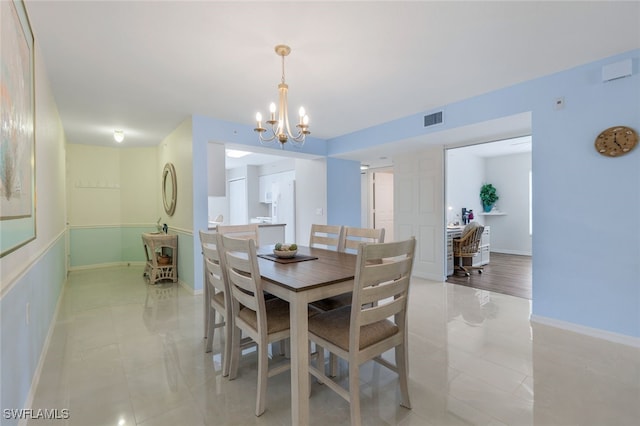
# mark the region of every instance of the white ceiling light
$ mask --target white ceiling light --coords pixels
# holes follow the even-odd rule
[[[298,129],[295,135],[291,132],[288,114],[288,105],[287,98],[288,86],[285,81],[284,59],[291,51],[291,47],[284,45],[277,45],[275,48],[276,53],[282,57],[282,77],[281,82],[278,86],[279,96],[278,119],[275,118],[276,108],[275,102],[270,104],[270,118],[266,122],[270,127],[271,136],[265,137],[262,135],[268,130],[262,127],[262,115],[259,111],[256,116],[257,127],[253,130],[259,133],[259,140],[261,144],[266,145],[276,140],[281,143],[281,148],[284,149],[284,144],[288,141],[298,147],[303,147],[306,135],[311,133],[308,129],[309,118],[302,106],[299,110],[299,121],[296,126]]]
[[[114,130],[114,132],[113,136],[115,141],[119,143],[121,143],[124,139],[124,131],[120,130]]]
[[[251,152],[242,151],[240,150],[226,149],[226,156],[230,157],[231,158],[241,158],[251,154]]]

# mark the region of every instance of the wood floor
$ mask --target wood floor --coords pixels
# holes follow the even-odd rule
[[[532,277],[531,256],[525,256],[495,253],[491,252],[490,263],[484,267],[483,273],[479,274],[477,270],[472,271],[471,276],[467,277],[461,273],[457,273],[447,278],[447,282],[519,297],[528,299],[532,299]]]

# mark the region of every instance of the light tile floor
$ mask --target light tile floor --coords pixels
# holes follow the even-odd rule
[[[540,325],[530,326],[530,301],[451,284],[413,279],[410,298],[410,388],[413,410],[400,407],[396,375],[372,362],[361,368],[361,393],[363,425],[598,425],[637,425],[640,420],[640,350]],[[289,372],[269,379],[267,410],[261,417],[255,417],[256,360],[252,353],[244,355],[238,379],[230,381],[220,375],[220,332],[215,335],[214,354],[204,354],[202,296],[195,296],[173,283],[147,286],[138,267],[120,267],[73,272],[69,275],[54,331],[34,399],[33,408],[69,408],[68,420],[32,420],[28,425],[138,425],[145,426],[180,425],[290,425]],[[313,382],[310,403],[312,425],[349,425],[349,405],[326,387]],[[345,382],[345,364],[339,366]]]

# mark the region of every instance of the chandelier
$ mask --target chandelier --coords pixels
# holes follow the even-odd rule
[[[276,107],[275,103],[270,103],[270,114],[269,119],[265,123],[269,125],[269,129],[262,127],[262,115],[259,111],[256,115],[257,127],[253,130],[259,133],[259,142],[264,145],[274,144],[276,139],[280,144],[281,149],[284,149],[284,144],[289,141],[297,147],[303,147],[306,135],[310,134],[308,123],[309,119],[302,106],[299,110],[299,120],[296,126],[297,130],[295,134],[291,132],[290,124],[288,114],[288,105],[287,98],[288,86],[285,82],[284,58],[291,52],[291,47],[284,45],[276,45],[275,52],[282,57],[282,77],[281,82],[278,86],[279,97],[278,116],[276,120]],[[266,132],[270,132],[268,137]]]

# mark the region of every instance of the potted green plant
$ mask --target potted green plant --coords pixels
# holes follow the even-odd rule
[[[496,188],[491,184],[485,184],[481,186],[480,197],[483,204],[483,208],[485,212],[490,212],[492,209],[495,203],[499,198],[497,194]]]

